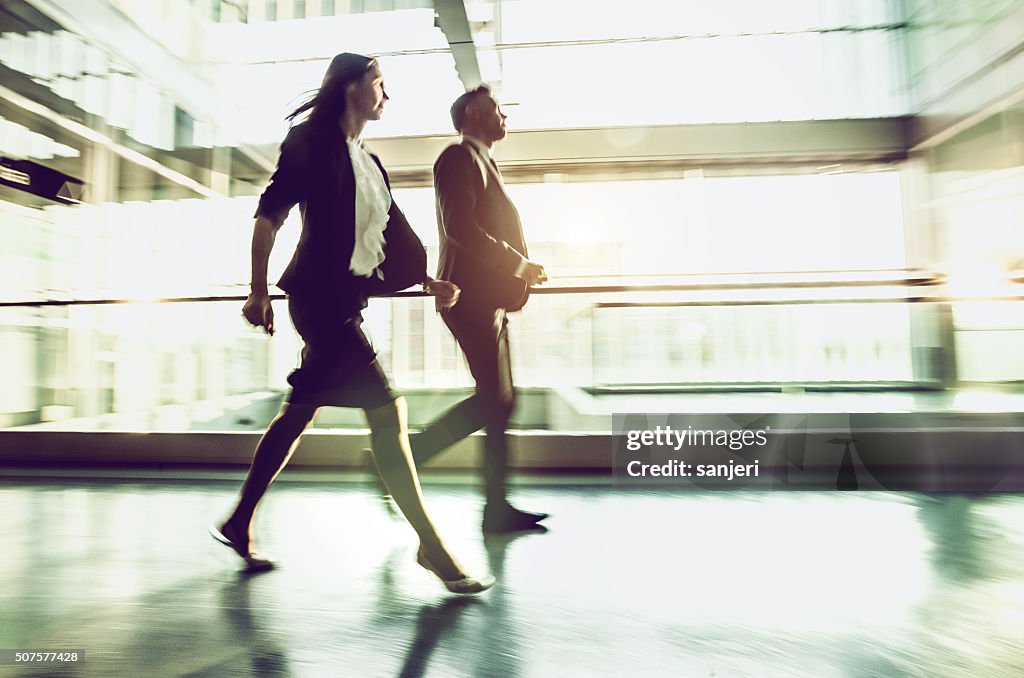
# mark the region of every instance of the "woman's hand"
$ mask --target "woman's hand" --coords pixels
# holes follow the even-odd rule
[[[249,323],[257,327],[262,327],[271,337],[274,333],[274,315],[270,299],[268,294],[264,292],[251,292],[244,305],[242,310],[242,314]]]
[[[428,280],[423,283],[424,291],[436,298],[440,307],[444,309],[451,309],[458,301],[461,291],[459,287],[450,281],[438,280]]]

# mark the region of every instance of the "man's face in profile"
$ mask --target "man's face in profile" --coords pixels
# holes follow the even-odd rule
[[[507,132],[505,122],[507,117],[502,111],[497,101],[491,95],[480,95],[473,103],[474,111],[477,121],[480,134],[487,137],[487,141],[496,141],[505,138]]]

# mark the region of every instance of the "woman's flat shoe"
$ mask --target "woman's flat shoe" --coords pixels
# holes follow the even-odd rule
[[[417,562],[418,564],[438,577],[450,592],[460,594],[476,594],[485,591],[493,586],[495,582],[495,577],[488,575],[480,579],[468,577],[455,580],[445,580],[426,557],[421,548],[417,554]]]
[[[259,572],[269,570],[274,568],[275,564],[273,560],[256,552],[244,552],[229,538],[219,529],[215,525],[211,524],[208,528],[211,535],[215,540],[230,548],[240,557],[245,561],[247,571],[254,572]]]

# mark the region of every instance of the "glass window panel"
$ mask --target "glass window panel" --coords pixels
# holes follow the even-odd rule
[[[83,109],[89,112],[104,118],[108,117],[109,112],[108,107],[110,103],[109,85],[110,81],[107,77],[100,77],[92,75],[83,75],[83,81],[84,97],[81,103]]]
[[[1024,305],[1017,302],[966,302],[953,305],[956,332],[958,377],[965,381],[978,381],[1003,382],[1024,380],[1024,354],[1019,348],[1024,337]]]
[[[580,183],[511,184],[507,188],[521,215],[532,256],[545,265],[553,276],[572,276],[836,270],[901,268],[906,265],[899,177],[896,171],[796,176],[734,177]],[[396,189],[396,199],[432,253],[437,243],[433,190],[427,189]]]
[[[209,40],[218,47],[221,62],[236,64],[275,63],[297,60],[323,60],[321,75],[331,57],[342,51],[370,54],[396,53],[447,48],[448,44],[442,32],[434,26],[434,13],[429,8],[312,18],[307,20],[256,24],[222,24],[205,27]]]
[[[78,35],[65,31],[59,31],[55,34],[57,38],[57,48],[59,55],[59,62],[56,70],[59,75],[72,75],[81,72],[85,59],[85,43]]]
[[[237,304],[209,303],[205,304],[147,304],[116,306],[90,306],[44,309],[0,309],[0,344],[5,372],[13,377],[0,400],[0,418],[5,426],[29,425],[35,428],[78,430],[171,430],[245,428],[245,409],[273,395],[272,389],[282,388],[278,378],[289,371],[298,345],[286,330],[271,343],[261,334],[246,327],[237,312]]]
[[[109,124],[115,127],[126,129],[130,127],[132,112],[135,107],[136,93],[136,80],[131,74],[117,73],[112,73],[109,78],[110,86],[110,116],[108,120]]]
[[[532,255],[547,267],[552,275],[668,274],[736,272],[833,270],[901,268],[906,265],[899,177],[896,171],[795,176],[725,177],[670,180],[575,183],[511,184],[507,188],[521,214]],[[396,198],[427,244],[436,245],[433,197],[431,189],[396,190]]]
[[[0,309],[0,353],[8,382],[0,402],[0,427],[25,426],[37,429],[98,430],[258,430],[265,427],[287,389],[286,377],[296,364],[300,344],[289,323],[282,322],[273,340],[244,324],[234,302]],[[562,398],[557,389],[636,386],[673,388],[683,385],[911,381],[909,307],[898,304],[809,305],[723,308],[650,307],[602,308],[603,295],[537,295],[514,320],[511,336],[517,384],[551,390],[527,398]],[[366,328],[393,383],[400,389],[431,389],[427,394],[410,393],[413,425],[439,413],[438,396],[457,400],[473,383],[450,334],[426,299],[373,300],[366,314]],[[527,427],[564,426],[558,418],[526,405],[517,412],[518,423]],[[329,410],[318,422],[319,426],[365,427],[359,412]],[[562,417],[600,429],[604,422],[566,402]],[[274,303],[279,318],[287,317],[284,303]]]
[[[702,0],[639,0],[624,6],[602,5],[585,0],[505,0],[500,3],[502,43],[676,36],[797,31],[844,27],[866,27],[896,21],[899,14],[899,3],[888,0],[862,0],[840,3],[833,0],[786,0],[768,3],[758,0],[719,0],[713,3]]]
[[[595,386],[660,385],[707,383],[850,382],[911,381],[909,306],[903,305],[826,305],[726,307],[722,308],[648,307],[596,309],[594,314]],[[639,335],[634,329],[640,325],[648,330]]]
[[[224,56],[210,71],[225,101],[233,103],[237,124],[230,126],[239,143],[278,143],[287,128],[283,118],[319,86],[330,59],[343,47],[344,51],[378,55],[391,100],[381,121],[367,127],[366,137],[444,133],[450,131],[449,103],[464,91],[443,33],[434,26],[433,10],[417,9],[321,17],[300,21],[210,25],[210,36]],[[429,53],[404,54],[417,51]]]
[[[841,174],[697,178],[666,180],[510,184],[507,188],[521,213],[532,256],[545,265],[553,276],[725,273],[902,268],[905,264],[899,182],[896,171]],[[255,197],[216,200],[169,200],[47,208],[30,231],[40,240],[39,249],[29,248],[24,256],[47,256],[32,286],[4,291],[8,299],[55,290],[86,297],[147,298],[219,293],[248,281],[248,248]],[[430,251],[431,267],[436,260],[437,236],[432,188],[396,189],[396,199]],[[287,263],[300,231],[296,209],[279,234],[270,264],[271,279],[276,279]]]
[[[381,57],[380,62],[390,100],[381,119],[368,125],[364,134],[366,138],[445,133],[451,132],[450,104],[464,89],[456,74],[450,53],[440,53],[409,56]],[[226,67],[221,70],[222,85],[219,89],[227,100],[238,102],[245,112],[232,132],[239,143],[278,144],[289,127],[284,117],[300,104],[320,83],[329,60],[318,60]]]
[[[511,112],[508,125],[513,129],[531,129],[834,118],[887,117],[907,112],[895,56],[898,46],[888,33],[767,35],[674,41],[512,49],[502,50],[501,99],[518,104]]]

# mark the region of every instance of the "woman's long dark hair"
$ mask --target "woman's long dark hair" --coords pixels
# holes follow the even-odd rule
[[[343,53],[335,56],[328,68],[321,86],[308,99],[285,117],[293,124],[297,117],[309,111],[308,122],[317,125],[335,125],[345,112],[346,102],[346,87],[363,76],[377,61],[373,58],[351,53]]]

